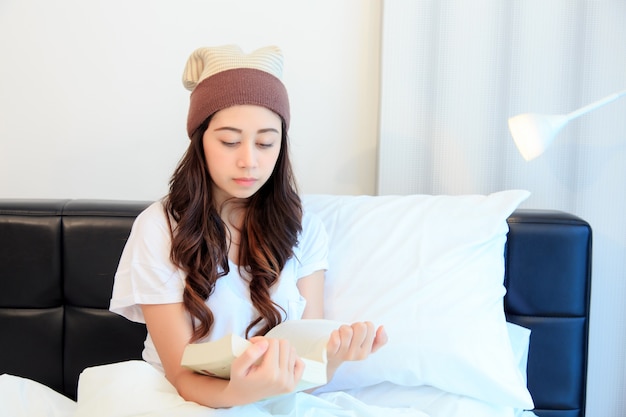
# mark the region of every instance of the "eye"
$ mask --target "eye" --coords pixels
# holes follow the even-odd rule
[[[221,140],[221,142],[224,146],[229,147],[234,147],[238,145],[240,143],[236,141],[231,141]]]
[[[272,148],[274,145],[273,141],[272,143],[258,143],[257,146],[262,149],[265,149]]]

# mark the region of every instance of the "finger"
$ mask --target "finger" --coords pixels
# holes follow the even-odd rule
[[[349,352],[349,359],[354,360],[361,360],[367,357],[371,351],[375,335],[374,325],[370,322],[359,322],[353,324],[353,334]]]
[[[383,326],[379,326],[379,327],[376,332],[376,336],[373,342],[372,347],[372,353],[373,353],[377,351],[388,342],[388,336],[386,331]]]
[[[294,373],[295,383],[297,384],[301,379],[303,375],[305,367],[305,364],[300,357],[296,356],[296,358],[294,364]]]
[[[300,380],[304,369],[304,364],[297,353],[296,348],[290,345],[289,354],[289,358],[288,371],[291,378],[292,388],[295,388],[297,384]]]
[[[361,349],[364,342],[367,336],[367,325],[362,322],[357,322],[352,324],[351,325],[352,331],[352,335],[349,346],[348,353],[350,358],[356,357]]]
[[[298,357],[295,348],[286,340],[276,340],[278,363],[278,367],[274,369],[273,376],[275,383],[279,384],[281,390],[288,392],[292,391],[295,387],[297,382],[296,375],[295,365]]]
[[[278,340],[278,361],[280,369],[290,371],[293,369],[293,365],[295,361],[295,350],[290,344],[287,340]]]
[[[262,340],[267,339],[263,336],[254,336],[248,339],[251,343],[256,343]]]
[[[364,333],[362,337],[361,347],[369,351],[371,348],[376,335],[376,330],[372,322],[366,321],[368,322],[363,323],[363,331]]]
[[[275,339],[266,339],[268,346],[266,353],[263,357],[262,366],[269,369],[275,370],[279,368],[280,364],[280,353],[279,340]]]
[[[337,355],[345,357],[348,353],[352,339],[353,334],[353,330],[352,326],[347,325],[343,325],[338,329],[340,340],[340,345],[337,351]]]
[[[336,355],[341,345],[341,337],[339,331],[340,330],[333,330],[330,335],[329,340],[327,344],[327,354],[328,356],[332,356]]]
[[[369,355],[369,353],[371,353],[375,339],[376,335],[376,329],[373,323],[371,322],[366,322],[367,329],[367,333],[363,342],[362,347],[367,350],[366,354]]]

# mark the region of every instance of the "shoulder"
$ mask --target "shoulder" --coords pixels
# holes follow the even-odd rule
[[[324,270],[328,269],[328,259],[329,241],[324,224],[321,219],[316,213],[310,212],[305,210],[303,213],[302,224],[302,231],[299,237],[298,243],[294,249],[294,260],[298,270],[296,273],[297,278],[307,276],[318,270]]]
[[[146,224],[155,223],[160,224],[162,223],[167,224],[166,211],[163,202],[159,200],[152,203],[137,216],[135,223],[143,224],[148,223]]]
[[[320,216],[313,212],[305,210],[303,213],[302,224],[302,230],[299,237],[297,246],[301,251],[318,250],[324,248],[324,251],[328,244],[329,238],[324,224]]]
[[[171,226],[166,213],[164,205],[161,201],[156,201],[149,206],[137,216],[134,222],[124,250],[129,256],[131,253],[134,259],[140,254],[151,253],[157,253],[161,256],[169,253],[171,242]]]
[[[302,235],[317,234],[322,233],[326,234],[325,226],[320,216],[316,213],[312,211],[304,209],[303,211],[302,224]]]
[[[155,201],[139,214],[133,223],[132,234],[140,233],[141,234],[153,232],[153,233],[167,231],[169,235],[170,226],[164,206],[162,201]]]

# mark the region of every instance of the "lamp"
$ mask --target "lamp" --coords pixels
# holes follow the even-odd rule
[[[625,95],[626,95],[626,89],[620,92],[615,93],[572,112],[564,115],[555,115],[527,113],[517,115],[508,119],[509,129],[519,151],[526,160],[529,161],[541,155],[550,144],[561,129],[570,121],[591,111],[607,104]]]

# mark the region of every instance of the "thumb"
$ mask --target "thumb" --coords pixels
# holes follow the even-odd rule
[[[269,345],[268,340],[263,339],[253,343],[238,357],[233,361],[234,368],[241,370],[243,373],[247,373],[249,369],[253,366],[258,363],[259,359],[263,356],[268,349]]]

